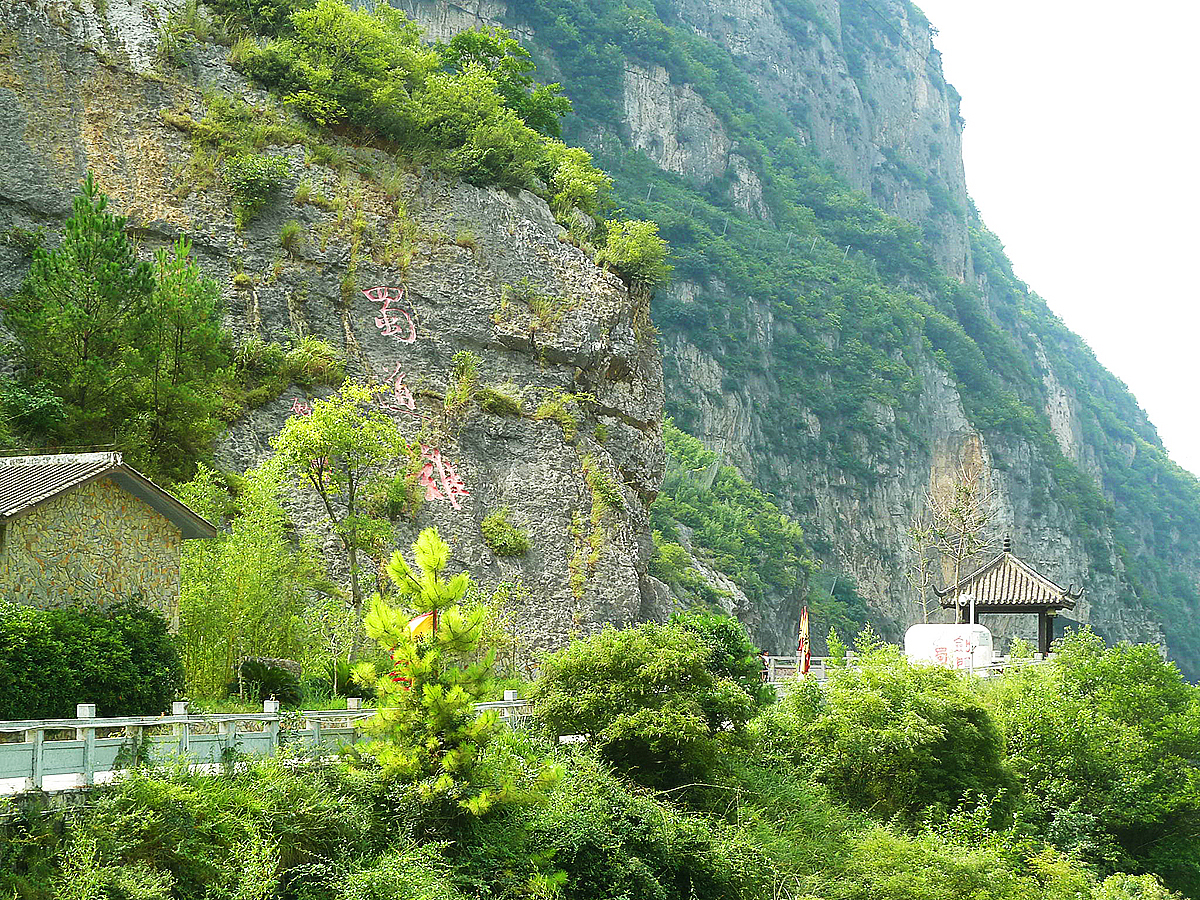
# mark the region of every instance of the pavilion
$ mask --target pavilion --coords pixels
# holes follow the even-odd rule
[[[959,580],[958,584],[943,589],[933,588],[944,609],[956,609],[958,623],[968,623],[971,612],[971,599],[974,599],[975,622],[981,614],[1038,614],[1038,652],[1048,654],[1053,637],[1053,618],[1062,610],[1073,610],[1084,591],[1072,584],[1066,590],[1038,572],[1027,563],[1012,554],[1011,540],[1006,537],[1001,553],[975,571]]]

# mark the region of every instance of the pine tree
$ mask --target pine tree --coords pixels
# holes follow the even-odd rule
[[[366,631],[393,659],[393,669],[376,680],[380,708],[369,726],[380,739],[369,746],[385,770],[418,783],[421,795],[428,800],[445,799],[479,816],[512,794],[512,784],[484,786],[479,770],[480,756],[498,727],[495,712],[477,715],[473,705],[486,695],[492,681],[493,654],[490,650],[481,660],[474,657],[482,632],[484,609],[463,609],[463,599],[471,585],[467,573],[443,578],[451,551],[434,528],[426,528],[413,545],[415,568],[397,550],[386,569],[405,607],[398,607],[376,594],[365,620]]]
[[[143,368],[138,339],[145,332],[149,300],[154,281],[151,265],[137,259],[135,250],[125,233],[125,218],[109,213],[107,197],[98,188],[89,171],[65,225],[62,243],[56,250],[36,250],[31,268],[21,292],[9,301],[4,318],[20,341],[22,360],[30,377],[46,381],[69,406],[68,431],[111,436],[126,404],[130,387]]]

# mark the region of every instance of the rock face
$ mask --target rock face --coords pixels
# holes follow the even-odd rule
[[[487,588],[512,583],[517,626],[531,648],[561,646],[572,632],[666,615],[663,589],[646,575],[649,551],[648,508],[661,483],[663,387],[659,347],[622,282],[569,243],[544,202],[532,195],[487,190],[400,171],[381,152],[355,151],[355,165],[336,169],[313,161],[297,146],[268,146],[263,152],[286,159],[290,175],[278,199],[239,233],[223,188],[189,189],[190,139],[163,118],[205,115],[205,89],[223,89],[265,109],[271,102],[227,68],[224,48],[204,44],[188,70],[161,74],[154,63],[159,27],[175,6],[168,3],[106,3],[103,12],[65,2],[30,4],[2,0],[0,15],[0,230],[59,227],[88,168],[117,211],[127,215],[146,252],[188,234],[203,270],[221,285],[229,324],[239,341],[319,337],[346,351],[350,376],[386,386],[402,431],[441,454],[433,476],[443,490],[452,467],[470,494],[424,501],[416,515],[396,522],[396,543],[405,550],[423,526],[437,525],[462,564]],[[218,462],[239,471],[264,460],[284,420],[312,399],[296,386],[235,422],[217,450]],[[464,419],[446,420],[442,401],[455,354],[466,349],[479,357],[479,382],[517,400],[504,415],[471,405]],[[482,538],[480,522],[501,507],[529,536],[531,549],[521,557],[498,557]],[[346,577],[345,564],[312,499],[299,490],[291,502],[299,527],[321,535],[335,576]],[[17,287],[29,263],[24,251],[10,242],[0,246],[0,294]],[[298,222],[301,236],[285,251],[279,234],[285,222]],[[305,195],[329,201],[303,203],[289,199],[303,181]]]

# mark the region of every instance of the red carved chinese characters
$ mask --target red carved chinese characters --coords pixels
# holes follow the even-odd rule
[[[312,408],[311,404],[303,402],[298,398],[294,398],[292,406],[290,410],[292,414],[298,415],[307,416],[312,414]]]
[[[403,307],[404,288],[377,287],[361,291],[371,302],[382,303],[380,315],[375,317],[375,324],[383,335],[396,337],[399,342],[410,344],[416,341],[416,331],[413,319],[408,310]],[[406,329],[402,321],[407,324]],[[407,330],[407,336],[403,335]]]
[[[449,501],[455,510],[461,510],[460,497],[470,496],[469,491],[451,463],[443,458],[439,449],[421,445],[422,457],[425,461],[418,478],[418,483],[426,489],[425,500],[443,499]]]
[[[396,368],[386,381],[393,387],[393,396],[381,399],[380,404],[382,408],[397,411],[406,411],[415,414],[415,400],[411,392],[404,384],[404,373],[400,371],[401,363],[397,363]]]

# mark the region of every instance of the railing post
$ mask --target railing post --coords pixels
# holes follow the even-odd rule
[[[222,766],[224,763],[224,759],[226,752],[230,752],[236,749],[236,730],[237,724],[236,720],[223,721],[218,723],[219,744],[222,752]]]
[[[37,728],[25,733],[32,737],[27,737],[33,744],[33,754],[31,780],[31,787],[35,790],[41,790],[43,785],[44,759],[44,729]]]
[[[274,717],[268,723],[267,727],[269,732],[270,740],[270,755],[278,755],[280,737],[280,718],[279,716],[280,704],[279,700],[263,700],[263,712]]]
[[[94,784],[94,768],[95,728],[91,726],[76,729],[76,739],[82,739],[84,743],[83,762],[83,785],[88,786]],[[85,719],[96,718],[96,705],[89,703],[77,704],[76,719]]]
[[[190,726],[186,719],[190,715],[184,702],[183,715],[185,719],[183,723],[178,723],[174,726],[178,739],[178,753],[182,756],[187,755],[189,751]],[[174,702],[172,708],[174,713],[176,707]]]
[[[312,745],[315,751],[320,748],[321,730],[321,723],[319,718],[314,717],[309,719],[309,724],[312,736]]]

